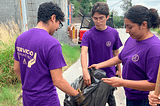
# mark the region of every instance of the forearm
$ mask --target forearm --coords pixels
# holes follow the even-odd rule
[[[98,64],[100,68],[110,67],[121,63],[121,60],[117,57],[119,56],[116,56],[106,61],[102,62]]]
[[[71,95],[72,96],[76,96],[78,93],[78,91],[71,87],[69,83],[63,78],[60,79],[54,82],[54,85],[67,94]]]
[[[87,53],[82,53],[81,56],[81,63],[83,74],[84,72],[85,71],[86,71],[88,67],[87,64]]]
[[[19,61],[14,60],[14,70],[19,80],[21,81],[21,75],[20,70]]]
[[[78,94],[78,90],[77,92],[74,88],[72,88],[68,82],[63,78],[62,73],[62,68],[57,68],[59,69],[51,70],[50,71],[52,79],[54,85],[64,92],[72,96],[76,96]]]
[[[118,56],[119,52],[118,48],[117,50],[113,50],[113,53],[114,57]],[[119,64],[117,64],[118,71],[122,72],[121,71],[121,65]]]
[[[82,46],[81,51],[81,63],[83,74],[88,72],[88,65],[87,62],[88,64],[87,59],[88,51],[88,47],[84,46]]]
[[[15,72],[19,80],[21,81],[21,77],[20,70],[15,70]]]
[[[130,80],[123,80],[122,85],[124,87],[125,87],[137,90],[144,91],[151,91],[155,89],[155,83],[148,82],[147,80],[136,81]]]

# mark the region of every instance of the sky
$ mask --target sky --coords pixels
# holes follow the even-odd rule
[[[159,15],[160,17],[160,0],[132,0],[132,5],[141,5],[145,6],[149,9],[152,8],[156,8],[154,9],[158,10]],[[123,4],[122,0],[107,0],[107,3],[109,7],[110,11],[113,10],[118,12],[118,16],[123,16],[123,11],[120,7],[121,4]]]

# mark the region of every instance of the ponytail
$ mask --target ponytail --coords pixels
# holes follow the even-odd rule
[[[148,10],[149,13],[150,23],[148,23],[148,27],[151,28],[159,28],[160,20],[160,18],[156,9],[152,8]]]

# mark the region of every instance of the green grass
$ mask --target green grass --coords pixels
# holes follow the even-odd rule
[[[14,46],[10,46],[5,49],[0,51],[0,87],[4,85],[10,86],[8,85],[13,84],[17,83],[18,79],[17,81],[17,76],[15,74],[13,70],[14,62],[13,54],[14,52]]]
[[[21,84],[17,83],[16,85],[4,86],[0,89],[0,106],[22,106],[22,101],[20,100],[19,102],[17,99],[19,95],[21,92]]]
[[[76,61],[80,56],[80,46],[78,46],[72,47],[66,44],[62,43],[61,46],[62,44],[62,52],[65,60],[67,64],[67,66],[63,68],[63,72],[64,71],[69,67],[75,62],[76,62]]]

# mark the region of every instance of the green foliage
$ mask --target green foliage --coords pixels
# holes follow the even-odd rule
[[[74,6],[75,10],[73,16],[74,17],[75,17],[79,14],[78,13],[80,6],[80,2],[79,2],[76,0],[70,0],[71,2]],[[77,10],[78,10],[78,11],[77,12]]]
[[[14,54],[14,47],[13,45],[11,46],[4,46],[6,47],[5,49],[0,51],[0,86],[4,85],[8,85],[17,83],[17,81],[18,81],[13,69],[14,63],[13,52]]]
[[[22,101],[17,101],[17,99],[21,91],[21,85],[20,84],[16,84],[16,85],[13,86],[13,85],[1,87],[0,92],[0,106],[22,106],[22,104],[20,102]]]
[[[123,16],[113,16],[113,22],[116,28],[117,26],[119,28],[124,26],[124,21]]]
[[[80,1],[74,0],[70,0],[71,2],[74,6],[75,10],[74,11],[74,16],[73,14],[74,17],[77,16],[79,10],[80,12],[80,8],[83,12],[83,15],[89,14],[87,13],[92,11],[91,10],[91,9],[94,4],[99,1],[107,2],[105,1],[107,0],[78,0]]]

